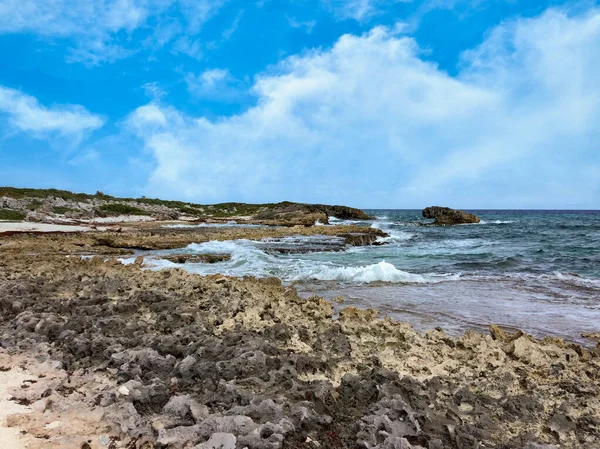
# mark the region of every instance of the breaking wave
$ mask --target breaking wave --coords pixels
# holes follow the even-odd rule
[[[353,266],[332,261],[311,259],[308,255],[275,255],[266,253],[260,247],[262,242],[255,242],[248,240],[237,240],[233,241],[215,241],[199,244],[192,244],[185,248],[186,252],[193,254],[205,254],[224,253],[231,254],[231,260],[217,263],[189,263],[178,265],[160,258],[146,258],[145,265],[151,269],[171,268],[177,266],[191,272],[205,275],[217,273],[239,277],[247,276],[266,277],[276,276],[287,282],[302,281],[336,281],[348,283],[371,283],[375,282],[396,283],[414,283],[418,284],[435,283],[448,280],[458,280],[461,276],[457,274],[416,274],[401,270],[390,263],[385,261],[366,265]]]

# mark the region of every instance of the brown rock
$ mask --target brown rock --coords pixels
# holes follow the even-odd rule
[[[163,259],[167,260],[174,263],[180,264],[189,263],[215,263],[227,261],[231,259],[231,254],[175,254],[173,255],[164,256]]]
[[[457,210],[446,207],[433,206],[423,209],[422,213],[424,218],[435,219],[434,225],[452,225],[474,223],[480,223],[480,218],[473,214],[468,213],[461,210]]]

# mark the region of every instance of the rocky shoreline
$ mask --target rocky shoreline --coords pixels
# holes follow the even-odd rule
[[[492,327],[488,335],[471,332],[453,339],[438,328],[422,335],[406,324],[379,317],[377,311],[346,308],[334,320],[332,304],[318,297],[300,299],[293,288],[282,286],[280,280],[193,275],[179,269],[145,271],[142,258],[127,267],[114,258],[140,248],[179,248],[192,242],[324,233],[333,236],[353,235],[356,244],[370,244],[379,236],[378,231],[357,227],[177,229],[125,225],[120,232],[93,232],[63,235],[24,234],[0,237],[0,371],[26,375],[26,381],[10,391],[12,402],[29,408],[28,413],[9,416],[5,424],[17,430],[22,447],[67,448],[334,448],[461,448],[524,448],[535,449],[600,447],[600,348],[591,350],[551,337],[542,340]]]

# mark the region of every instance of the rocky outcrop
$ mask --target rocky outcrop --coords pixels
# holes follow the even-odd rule
[[[338,219],[347,220],[370,220],[376,218],[367,214],[362,210],[346,206],[342,206],[336,205],[332,206],[320,204],[314,205],[309,205],[310,208],[314,208],[321,211],[325,213],[330,217],[334,217]]]
[[[135,199],[110,197],[99,192],[94,195],[72,193],[67,191],[5,188],[0,187],[0,208],[17,210],[26,213],[34,211],[41,221],[53,220],[57,216],[74,220],[79,220],[110,216],[122,216],[124,222],[127,215],[146,215],[157,221],[166,221],[182,219],[211,220],[228,220],[241,217],[250,218],[256,223],[263,223],[269,225],[296,226],[312,226],[317,222],[327,225],[329,217],[347,220],[364,220],[373,218],[361,210],[347,206],[285,202],[270,204],[223,203],[212,205],[203,205],[176,201],[142,198]]]
[[[211,264],[231,260],[231,254],[174,254],[161,257],[162,259],[167,260],[171,262],[179,264],[190,263],[207,263]]]
[[[253,218],[256,220],[273,220],[283,222],[294,222],[297,224],[310,225],[314,224],[317,220],[322,224],[327,224],[330,217],[346,220],[368,220],[373,218],[360,209],[353,208],[345,206],[332,206],[320,204],[284,203],[280,203],[269,208],[262,209]]]
[[[254,216],[254,222],[269,225],[298,226],[311,226],[318,222],[324,224],[328,224],[328,217],[326,213],[318,210],[313,210],[298,204],[292,204],[270,209],[260,212]]]
[[[460,210],[457,210],[446,207],[433,206],[423,209],[422,213],[424,218],[431,219],[435,219],[434,225],[451,225],[475,223],[479,223],[481,219],[477,216]]]

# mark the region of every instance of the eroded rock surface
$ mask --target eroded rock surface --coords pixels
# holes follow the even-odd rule
[[[217,263],[226,261],[231,260],[231,254],[171,254],[160,257],[161,258],[177,264],[194,263]]]
[[[454,225],[461,224],[478,223],[480,222],[480,218],[473,214],[468,213],[461,210],[452,209],[447,207],[432,206],[423,209],[422,213],[424,218],[431,219],[435,219],[434,225]]]
[[[88,260],[51,254],[31,256],[0,251],[0,346],[11,353],[32,354],[61,368],[50,384],[40,381],[16,392],[15,399],[36,404],[37,413],[14,417],[11,424],[26,430],[34,443],[43,437],[44,447],[81,448],[85,442],[69,434],[68,417],[81,416],[95,433],[89,447],[168,448],[399,448],[454,449],[477,448],[600,448],[600,348],[591,351],[555,338],[536,340],[521,333],[511,334],[494,327],[489,336],[471,332],[455,340],[438,329],[422,335],[406,324],[382,320],[374,310],[343,309],[338,320],[332,319],[332,305],[319,297],[300,299],[292,288],[286,288],[276,279],[237,279],[220,276],[201,277],[176,269],[154,272],[97,258]]]

